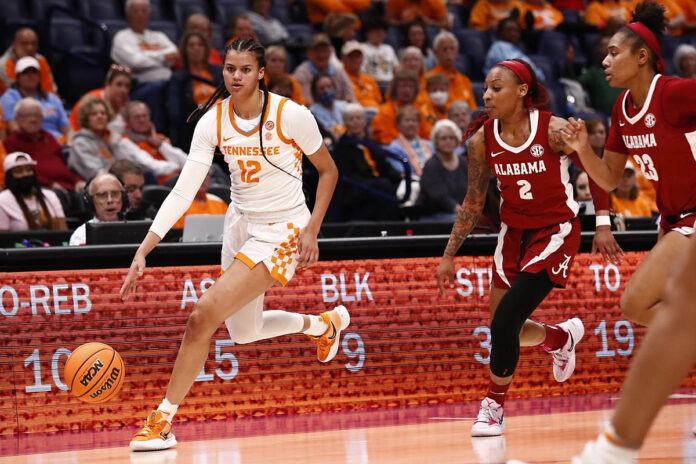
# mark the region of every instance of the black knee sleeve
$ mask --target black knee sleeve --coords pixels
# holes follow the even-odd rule
[[[509,290],[505,294],[498,305],[491,323],[491,358],[490,367],[493,374],[500,377],[507,377],[513,374],[518,363],[520,347],[519,335],[525,321],[545,298],[555,285],[549,278],[547,273],[543,271],[535,274],[523,272],[519,274]]]

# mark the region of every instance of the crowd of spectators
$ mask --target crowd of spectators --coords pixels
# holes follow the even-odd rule
[[[466,141],[461,138],[480,102],[481,78],[498,61],[513,58],[527,59],[545,84],[562,88],[573,97],[576,107],[556,98],[555,107],[564,117],[579,109],[599,117],[587,125],[599,155],[606,137],[608,115],[620,90],[607,86],[601,62],[607,51],[608,36],[628,20],[634,2],[621,0],[414,0],[294,0],[288,5],[303,9],[313,33],[298,37],[274,14],[275,0],[249,0],[245,11],[238,11],[226,18],[224,43],[252,36],[266,46],[265,80],[269,89],[311,109],[342,175],[330,217],[331,221],[413,219],[452,220],[467,188]],[[89,90],[76,102],[63,102],[48,59],[39,52],[39,35],[30,28],[20,28],[0,60],[0,158],[4,159],[0,176],[0,229],[66,228],[89,220],[152,219],[158,205],[144,201],[148,185],[171,187],[185,161],[194,127],[186,122],[190,112],[206,101],[222,82],[223,49],[215,49],[212,19],[197,11],[182,22],[178,42],[151,25],[149,0],[124,0],[124,16],[129,26],[113,34],[110,51],[111,65],[105,73],[103,87]],[[654,190],[629,161],[619,188],[611,196],[615,211],[627,217],[654,214]],[[677,38],[696,32],[696,2],[692,0],[658,0],[667,7],[670,33]],[[670,55],[675,75],[686,78],[696,77],[696,47],[684,40]],[[566,50],[550,66],[540,57],[542,35],[549,31],[565,34]],[[189,212],[224,212],[219,200],[207,193],[210,175]],[[475,32],[491,43],[479,60],[472,58],[466,36]],[[587,202],[586,173],[573,172],[578,199]],[[221,172],[222,162],[211,171],[214,185],[230,183]],[[411,186],[411,199],[402,198],[405,183]],[[84,242],[83,232],[76,232],[74,243]],[[485,210],[496,210],[495,194]]]

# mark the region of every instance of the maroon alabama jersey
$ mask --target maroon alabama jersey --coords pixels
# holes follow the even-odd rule
[[[499,120],[487,120],[484,124],[486,159],[496,177],[501,196],[500,214],[502,222],[511,227],[526,229],[536,229],[564,222],[576,217],[580,205],[573,199],[573,190],[568,169],[571,160],[567,155],[552,151],[548,139],[548,130],[552,112],[533,110],[529,114],[531,128],[529,137],[525,143],[518,147],[513,147],[505,143],[499,135]]]
[[[693,210],[696,206],[696,81],[663,76],[657,74],[652,82],[645,102],[641,109],[634,109],[630,93],[627,89],[618,98],[613,108],[611,124],[606,149],[610,151],[628,155],[640,168],[645,177],[652,182],[657,193],[657,206],[663,217],[679,217],[682,213]]]

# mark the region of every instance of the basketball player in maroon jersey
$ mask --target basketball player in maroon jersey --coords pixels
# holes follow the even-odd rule
[[[575,347],[585,333],[581,319],[573,318],[558,325],[547,325],[527,319],[555,286],[565,286],[573,259],[580,246],[580,226],[577,217],[579,206],[574,199],[568,169],[573,150],[565,144],[559,131],[568,123],[545,110],[549,96],[530,66],[522,60],[509,60],[497,64],[489,71],[485,83],[484,101],[486,109],[469,127],[466,138],[472,134],[468,150],[469,182],[467,194],[455,220],[452,233],[437,272],[438,286],[444,296],[446,282],[454,283],[454,256],[476,223],[483,208],[491,172],[496,176],[501,194],[500,214],[502,223],[494,259],[493,283],[490,297],[491,319],[491,339],[490,384],[471,432],[472,436],[497,436],[503,433],[503,403],[519,359],[519,347],[540,345],[553,355],[553,371],[556,381],[563,382],[572,375],[575,365]],[[598,220],[594,246],[608,259],[618,260],[622,252],[609,230],[608,195],[591,182]]]
[[[659,42],[665,25],[664,8],[656,3],[646,2],[638,5],[633,15],[633,22],[620,29],[610,40],[607,55],[603,62],[609,84],[614,87],[626,88],[614,105],[611,124],[603,158],[597,158],[587,141],[587,134],[584,122],[571,119],[564,131],[566,143],[576,149],[589,175],[605,190],[611,191],[619,184],[628,157],[638,165],[646,178],[651,181],[657,191],[657,204],[661,216],[658,242],[635,271],[621,298],[621,310],[631,321],[648,326],[659,309],[669,269],[688,244],[688,239],[693,235],[696,218],[696,80],[662,76],[665,66]]]
[[[591,442],[573,462],[578,464],[633,463],[652,422],[669,395],[686,378],[696,359],[696,346],[694,342],[696,285],[693,278],[693,269],[696,264],[696,244],[690,242],[696,220],[696,81],[663,76],[665,65],[659,44],[666,22],[662,5],[646,2],[636,6],[631,23],[621,29],[611,38],[604,64],[610,85],[627,89],[615,102],[609,136],[603,159],[594,156],[589,146],[584,122],[571,119],[563,132],[565,141],[577,150],[589,174],[607,191],[618,185],[628,156],[635,161],[657,190],[657,205],[661,216],[658,242],[639,266],[627,286],[621,299],[621,310],[633,321],[651,326],[626,378],[622,395],[610,424],[595,442]],[[666,279],[675,262],[682,263],[672,270],[672,280]]]

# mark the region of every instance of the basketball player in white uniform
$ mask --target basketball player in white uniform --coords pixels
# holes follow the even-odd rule
[[[143,272],[147,255],[188,208],[211,166],[215,148],[219,147],[231,170],[231,203],[225,218],[222,258],[223,274],[196,303],[190,315],[164,400],[148,417],[145,425],[133,438],[129,448],[139,451],[167,449],[177,444],[171,429],[172,418],[207,359],[211,338],[224,320],[234,343],[245,343],[300,332],[307,334],[317,345],[319,361],[328,362],[336,355],[341,331],[348,326],[351,317],[342,305],[317,317],[275,310],[263,312],[263,294],[274,284],[285,285],[292,277],[297,266],[309,267],[318,260],[317,235],[337,181],[337,169],[324,145],[317,124],[309,110],[277,95],[268,93],[263,82],[265,60],[263,47],[252,39],[237,39],[225,49],[223,74],[224,84],[192,117],[202,115],[196,126],[189,156],[176,185],[161,207],[146,237],[137,252],[121,290],[123,300],[135,289],[136,280]],[[320,174],[313,213],[308,212],[302,190],[302,156],[305,152]],[[229,97],[216,103],[219,97]]]

